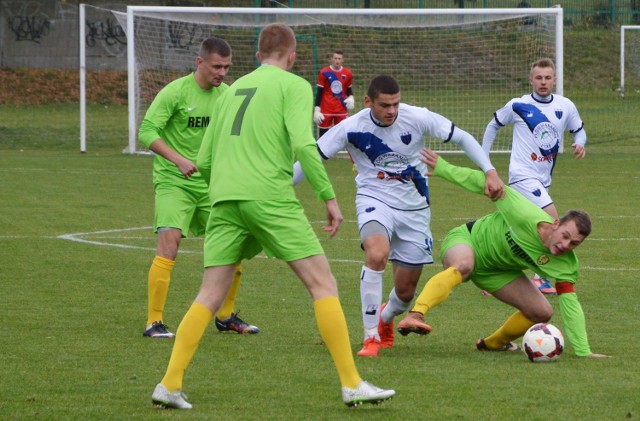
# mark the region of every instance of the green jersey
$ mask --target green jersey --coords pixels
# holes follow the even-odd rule
[[[471,243],[475,253],[475,265],[471,278],[499,271],[509,271],[530,269],[535,272],[560,281],[576,282],[578,278],[579,263],[574,251],[555,256],[544,246],[538,234],[537,227],[540,222],[554,223],[553,218],[514,189],[505,186],[506,193],[504,199],[495,201],[498,211],[478,219],[473,225],[471,232]],[[559,296],[560,309],[568,339],[570,340],[577,355],[584,356],[591,354],[587,338],[584,313],[575,293],[564,293]],[[451,165],[440,157],[433,174],[460,186],[469,191],[484,195],[485,175],[479,171]]]
[[[300,77],[275,66],[263,65],[238,80],[217,100],[209,127],[205,134],[196,164],[206,179],[210,180],[209,192],[212,203],[230,200],[277,200],[295,198],[292,178],[294,161],[299,160],[305,174],[318,196],[323,200],[333,199],[335,195],[319,155],[312,132],[312,118],[313,96],[311,85]]]
[[[139,140],[148,147],[156,140],[160,138],[171,148],[184,157],[195,162],[205,132],[210,122],[212,109],[217,100],[228,87],[225,83],[206,91],[197,84],[193,73],[170,82],[157,95],[147,111],[139,131]],[[206,187],[201,174],[197,173],[187,180],[174,164],[157,154],[154,159],[153,183],[166,182],[191,186]]]

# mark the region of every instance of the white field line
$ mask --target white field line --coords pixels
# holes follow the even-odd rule
[[[115,237],[108,235],[124,232],[147,230],[153,230],[150,225],[145,227],[133,227],[118,229],[96,231],[94,232],[83,232],[59,235],[55,238],[86,244],[117,248],[141,250],[152,251],[156,251],[156,247],[147,247],[116,243],[102,240],[111,240],[115,239],[122,240],[132,239],[137,240],[141,240],[150,239],[147,237],[134,237],[130,236],[126,237]],[[362,263],[362,260],[340,259],[329,259],[333,262],[346,263]],[[202,254],[202,251],[196,251],[179,249],[179,253],[192,254]],[[339,241],[355,241],[359,239],[343,239]],[[262,253],[256,258],[267,258]],[[320,224],[325,222],[311,222]],[[85,238],[89,236],[92,240]],[[356,222],[354,221],[345,221],[348,222]]]
[[[103,230],[91,232],[82,232],[58,235],[54,238],[86,244],[116,248],[155,251],[156,247],[148,247],[138,246],[113,242],[113,240],[142,240],[149,239],[149,237],[129,236],[124,237],[122,236],[114,237],[110,234],[147,230],[152,230],[151,226],[143,227],[132,227],[108,230]],[[587,266],[582,266],[582,270],[607,271],[640,271],[640,268],[611,268]],[[628,237],[626,238],[589,238],[589,241],[639,241],[640,237]],[[362,260],[344,259],[328,259],[332,262],[341,263],[351,263],[362,264]],[[608,219],[619,218],[637,218],[640,216],[628,216],[622,215],[618,216],[599,217]],[[329,241],[359,241],[359,238],[336,238]],[[201,254],[203,251],[180,250],[180,253],[197,254]],[[0,236],[0,239],[25,238],[18,236]],[[318,225],[325,224],[325,221],[311,221],[312,224]],[[345,220],[344,223],[357,223],[357,221],[351,220]],[[467,220],[467,218],[453,218],[459,220]],[[263,254],[255,257],[266,258]],[[441,266],[434,262],[433,266]]]

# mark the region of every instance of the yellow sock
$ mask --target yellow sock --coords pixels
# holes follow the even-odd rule
[[[175,341],[168,366],[165,374],[161,382],[169,391],[181,390],[182,388],[184,374],[194,355],[197,349],[201,339],[212,319],[213,315],[209,309],[201,304],[194,302],[185,315],[180,324],[176,333]]]
[[[488,348],[493,349],[497,349],[501,348],[513,340],[522,336],[534,323],[523,315],[519,310],[513,313],[502,326],[492,334],[484,339],[484,341]]]
[[[242,268],[240,264],[237,264],[235,272],[233,282],[227,295],[222,305],[216,315],[219,320],[223,320],[229,318],[234,311],[235,307],[235,299],[237,295],[240,282],[242,274]]]
[[[356,368],[351,348],[345,316],[338,298],[334,296],[320,299],[314,302],[314,307],[316,319],[321,336],[331,355],[337,370],[342,387],[356,388],[361,380],[361,378]]]
[[[155,256],[148,274],[148,313],[147,326],[156,321],[163,321],[163,312],[167,297],[172,271],[175,261],[158,256]]]
[[[415,304],[411,311],[416,311],[425,314],[432,308],[445,301],[448,297],[455,286],[459,285],[462,281],[462,277],[460,273],[456,268],[451,267],[441,272],[440,272],[429,279],[422,291],[416,300]]]

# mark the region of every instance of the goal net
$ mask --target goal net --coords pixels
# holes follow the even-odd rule
[[[622,97],[629,96],[640,97],[640,26],[632,25],[621,26],[620,43],[620,93]]]
[[[369,81],[379,74],[393,75],[400,82],[403,102],[426,107],[447,117],[481,141],[485,127],[495,111],[512,98],[521,96],[530,89],[527,78],[531,62],[544,56],[556,61],[558,76],[557,92],[562,93],[563,56],[562,45],[562,9],[322,9],[159,7],[129,6],[126,13],[114,13],[127,34],[129,85],[129,143],[124,152],[134,153],[144,149],[137,141],[137,130],[147,108],[159,90],[170,81],[194,70],[197,52],[202,41],[211,36],[226,38],[233,50],[233,63],[227,81],[229,83],[256,68],[257,37],[261,28],[272,22],[285,22],[294,29],[297,39],[297,60],[292,70],[315,86],[319,70],[328,64],[332,51],[338,47],[344,51],[345,64],[354,74],[353,89],[357,109],[362,108]],[[493,151],[510,151],[510,130],[502,130],[493,147]],[[436,150],[458,150],[457,146],[426,138],[426,145]]]

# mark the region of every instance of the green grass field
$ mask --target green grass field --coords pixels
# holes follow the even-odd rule
[[[569,154],[560,157],[551,193],[560,211],[580,207],[593,215],[593,235],[577,250],[583,266],[577,290],[586,314],[592,351],[614,356],[607,359],[578,359],[570,346],[557,364],[532,364],[523,356],[475,352],[475,340],[492,332],[513,311],[468,283],[457,288],[446,303],[429,313],[428,321],[435,329],[429,337],[398,337],[395,346],[376,359],[356,360],[362,376],[380,386],[396,388],[397,398],[382,406],[349,410],[342,404],[337,376],[328,354],[319,337],[307,293],[284,263],[260,258],[247,262],[237,305],[242,317],[262,328],[256,336],[221,335],[211,325],[185,378],[185,390],[194,406],[192,412],[163,411],[152,408],[149,395],[163,375],[173,342],[141,337],[146,317],[146,275],[155,250],[155,238],[150,229],[153,213],[150,157],[120,155],[124,142],[113,138],[87,154],[79,154],[73,145],[34,145],[32,135],[21,144],[0,145],[0,222],[0,330],[0,420],[136,420],[159,419],[280,420],[403,420],[438,419],[622,420],[640,417],[640,354],[637,340],[639,291],[637,287],[640,205],[637,139],[619,135],[615,114],[610,122],[611,133],[591,136],[587,159],[577,162]],[[359,275],[362,259],[355,222],[353,173],[347,160],[337,159],[326,163],[347,221],[336,239],[327,240],[321,230],[324,211],[305,182],[297,190],[317,229],[340,285],[341,299],[348,320],[354,353],[361,346]],[[491,202],[436,179],[432,181],[433,230],[437,247],[448,229],[493,210]],[[202,239],[187,239],[179,256],[166,308],[166,322],[175,329],[195,295],[202,277]],[[508,155],[495,155],[494,162],[505,178]],[[585,121],[608,114],[586,105]],[[420,287],[441,265],[426,266]],[[447,155],[453,163],[468,163],[462,155]],[[390,270],[385,276],[385,295],[391,287]],[[562,329],[558,314],[551,321]]]

